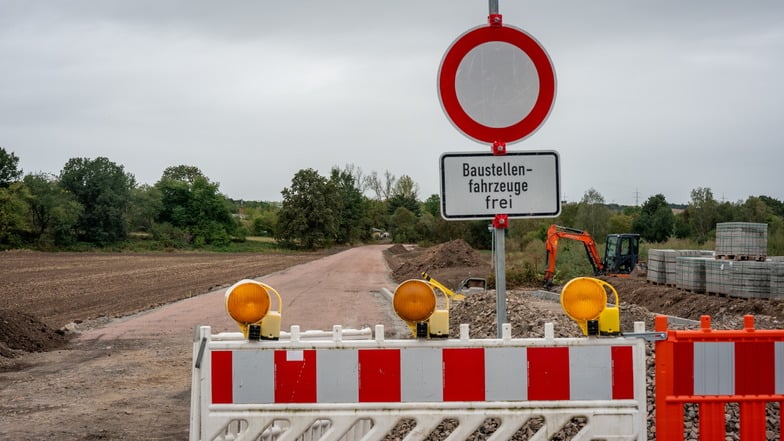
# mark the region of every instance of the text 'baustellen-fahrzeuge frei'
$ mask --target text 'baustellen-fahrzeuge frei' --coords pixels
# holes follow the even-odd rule
[[[462,177],[469,178],[467,182],[469,193],[487,193],[485,199],[486,209],[513,209],[513,196],[519,196],[524,192],[528,191],[528,183],[523,179],[526,173],[533,171],[521,164],[515,164],[508,162],[503,162],[496,164],[477,166],[463,162],[462,167]]]

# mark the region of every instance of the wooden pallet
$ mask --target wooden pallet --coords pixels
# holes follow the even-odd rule
[[[727,297],[727,294],[725,293],[720,293],[716,292],[706,291],[705,294],[710,296]]]
[[[718,254],[714,257],[718,260],[744,261],[756,261],[763,262],[767,260],[767,255],[722,255]]]
[[[663,282],[659,282],[645,279],[647,283],[659,286],[663,286],[666,284]]]

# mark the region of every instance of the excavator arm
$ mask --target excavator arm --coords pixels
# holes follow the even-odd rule
[[[569,239],[582,242],[585,248],[587,256],[593,268],[595,274],[599,274],[604,270],[602,261],[597,250],[595,243],[588,232],[568,227],[560,226],[553,224],[548,229],[546,243],[546,258],[547,266],[545,273],[544,282],[545,286],[551,286],[554,275],[557,255],[558,243],[560,239]]]

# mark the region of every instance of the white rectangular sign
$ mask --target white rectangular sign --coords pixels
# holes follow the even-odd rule
[[[535,217],[557,217],[560,213],[560,181],[558,152],[553,151],[528,151],[524,152],[509,152],[504,155],[494,155],[490,152],[479,152],[443,153],[440,159],[441,191],[441,216],[446,220],[491,219],[497,214],[505,214],[512,218]]]

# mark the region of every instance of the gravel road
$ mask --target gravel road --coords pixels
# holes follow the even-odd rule
[[[55,439],[60,440],[186,440],[188,436],[193,327],[197,325],[211,325],[214,332],[237,331],[236,325],[226,315],[223,304],[225,290],[221,289],[126,318],[115,320],[87,329],[65,350],[27,355],[24,361],[29,368],[0,374],[0,439],[27,440]],[[381,253],[388,245],[375,245],[350,249],[315,261],[291,267],[259,279],[275,288],[283,298],[283,330],[296,323],[304,329],[331,329],[336,323],[350,328],[384,323],[390,337],[407,333],[405,325],[396,317],[380,292],[381,288],[394,289],[395,284],[388,276],[388,269]]]

